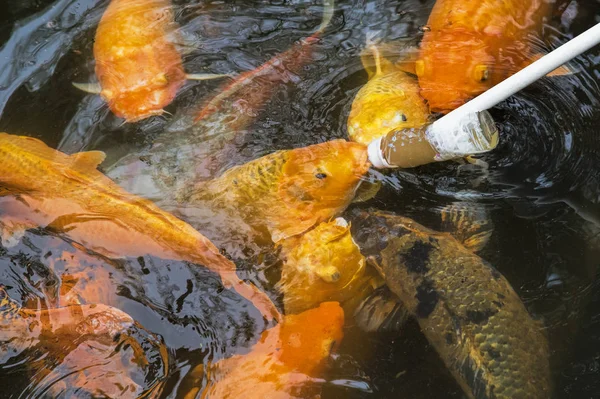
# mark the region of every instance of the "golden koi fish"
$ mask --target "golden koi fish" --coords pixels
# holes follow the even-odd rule
[[[280,324],[264,332],[259,340],[247,355],[237,355],[217,362],[206,367],[199,367],[191,373],[196,378],[195,387],[184,397],[188,399],[195,398],[200,390],[199,386],[204,376],[209,382],[200,397],[215,399],[224,398],[271,399],[316,398],[320,397],[319,377],[331,352],[335,351],[343,337],[344,312],[337,302],[326,302],[315,308],[296,315],[287,315]]]
[[[281,279],[278,285],[284,296],[283,300],[286,314],[296,314],[315,307],[325,301],[336,301],[342,304],[347,314],[352,314],[357,303],[353,299],[360,301],[366,297],[378,283],[371,283],[375,278],[366,268],[366,262],[350,233],[350,225],[342,218],[338,218],[330,222],[324,222],[302,235],[289,238],[281,242],[284,261],[282,269]]]
[[[277,311],[266,295],[253,286],[245,284],[237,277],[235,264],[225,258],[211,242],[185,222],[162,210],[151,202],[126,192],[95,168],[104,158],[104,153],[95,151],[75,154],[70,156],[50,148],[37,139],[0,133],[0,184],[9,193],[18,193],[16,197],[1,202],[7,213],[18,217],[35,226],[40,226],[58,231],[87,248],[110,257],[154,255],[158,257],[201,264],[218,273],[226,287],[231,287],[251,302],[268,318],[277,317]]]
[[[368,171],[369,165],[365,145],[339,140],[328,142],[291,150],[278,151],[240,166],[233,167],[216,179],[196,185],[180,195],[179,202],[187,204],[212,204],[221,208],[226,207],[230,213],[240,216],[246,223],[268,236],[269,241],[276,242],[304,232],[319,223],[330,219],[343,211],[352,200],[364,174]]]
[[[354,99],[347,123],[348,136],[352,140],[367,145],[372,141],[387,134],[392,130],[419,127],[428,122],[429,111],[424,99],[420,96],[418,83],[416,79],[382,56],[379,49],[376,45],[370,45],[361,56],[363,64],[369,75],[369,80],[359,91]]]

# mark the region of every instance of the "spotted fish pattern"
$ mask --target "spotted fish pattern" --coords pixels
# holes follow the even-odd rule
[[[497,270],[450,235],[431,230],[410,219],[385,212],[357,210],[353,212],[352,225],[355,240],[370,263],[380,271],[390,289],[405,306],[409,314],[417,320],[420,328],[470,398],[551,398],[548,342],[541,323],[532,318],[519,297],[508,282]]]

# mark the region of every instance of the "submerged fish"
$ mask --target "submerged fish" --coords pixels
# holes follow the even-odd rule
[[[280,324],[264,332],[259,340],[247,355],[237,355],[217,362],[206,367],[200,367],[192,373],[198,379],[194,382],[195,386],[185,397],[194,399],[200,390],[198,386],[204,377],[208,382],[200,397],[213,399],[222,398],[272,399],[311,398],[320,398],[320,386],[324,381],[319,378],[329,356],[336,349],[343,337],[344,312],[337,302],[326,302],[315,308],[296,315],[287,315]]]
[[[379,211],[357,211],[353,220],[354,237],[368,261],[380,271],[389,288],[418,322],[422,331],[455,377],[466,394],[473,398],[547,398],[551,396],[548,341],[543,331],[542,323],[534,321],[518,296],[504,277],[495,269],[448,234],[431,230],[407,218]]]
[[[0,205],[6,213],[32,224],[54,230],[87,248],[109,257],[138,256],[149,254],[162,258],[190,262],[203,265],[219,274],[225,286],[234,289],[254,304],[267,318],[276,317],[278,313],[268,297],[254,286],[243,283],[237,276],[235,264],[225,258],[211,242],[185,222],[162,210],[151,202],[128,193],[97,170],[97,166],[104,158],[104,152],[87,152],[75,154],[70,156],[50,148],[37,139],[0,133],[0,184],[5,190],[4,195],[15,194],[1,200]]]
[[[170,0],[111,0],[97,28],[94,46],[94,55],[96,63],[96,74],[100,85],[75,84],[75,86],[86,91],[99,93],[108,104],[113,113],[119,117],[125,118],[127,122],[134,122],[155,115],[159,115],[164,112],[163,108],[170,103],[187,78],[207,79],[226,75],[185,75],[181,56],[175,45],[168,37],[177,31]]]
[[[15,367],[22,362],[24,354],[30,351],[35,358],[29,365],[32,375],[28,389],[38,390],[41,396],[81,395],[135,398],[147,395],[154,398],[159,394],[167,371],[168,359],[166,348],[162,342],[151,336],[139,341],[132,335],[138,327],[130,316],[120,310],[100,304],[76,305],[52,309],[36,310],[22,308],[8,296],[4,288],[0,286],[0,346],[2,350],[2,365]],[[150,367],[157,368],[153,371],[163,375],[152,384],[145,384],[144,376]],[[148,357],[146,351],[157,351],[158,357]],[[43,354],[43,361],[39,363],[40,354]],[[33,396],[37,396],[35,392],[28,392]],[[114,356],[118,350],[120,356]]]
[[[369,80],[359,91],[354,99],[347,123],[348,134],[350,139],[367,145],[372,141],[387,134],[392,130],[419,127],[427,123],[429,116],[429,110],[424,100],[419,94],[419,86],[416,78],[408,74],[381,55],[380,50],[377,45],[371,45],[362,53],[362,62],[369,75]]]
[[[312,52],[321,35],[329,24],[334,10],[334,0],[325,0],[321,25],[313,35],[297,43],[284,53],[277,55],[254,70],[240,75],[232,82],[221,87],[216,95],[205,102],[201,109],[190,118],[184,117],[174,121],[164,134],[160,135],[149,149],[124,157],[107,170],[107,174],[130,192],[155,200],[163,200],[171,197],[171,193],[202,180],[208,180],[215,177],[231,164],[231,159],[239,158],[239,146],[245,130],[256,118],[272,95],[274,90],[287,82],[295,80],[295,75],[301,72],[304,65],[310,61]]]
[[[515,73],[541,56],[534,49],[534,40],[541,32],[544,21],[550,16],[552,2],[543,0],[524,1],[516,0],[497,1],[493,0],[437,0],[429,17],[414,70],[418,76],[422,96],[427,100],[431,111],[447,112],[454,109]],[[569,73],[566,68],[561,68],[553,74]]]
[[[367,159],[366,147],[362,144],[347,142],[341,139],[291,150],[278,151],[245,164],[229,169],[219,178],[190,187],[178,198],[181,203],[210,205],[228,209],[232,214],[240,216],[245,222],[260,232],[267,235],[269,241],[276,242],[304,232],[319,223],[330,219],[343,211],[351,202],[364,174],[368,171],[370,165]]]
[[[336,301],[342,304],[347,314],[352,314],[357,301],[366,297],[373,289],[371,282],[375,277],[366,270],[365,260],[350,233],[350,225],[342,218],[338,218],[332,221],[321,223],[313,229],[300,236],[295,236],[281,242],[283,256],[284,260],[279,288],[284,294],[283,301],[286,314],[295,314],[313,308],[326,301]]]
[[[320,37],[328,26],[334,13],[335,5],[334,0],[325,0],[321,25],[313,35],[300,41],[283,53],[275,56],[257,68],[241,75],[221,89],[219,94],[210,99],[203,107],[195,118],[196,122],[205,118],[216,112],[222,112],[224,107],[231,107],[226,103],[234,99],[239,99],[247,102],[248,106],[254,109],[261,109],[264,104],[270,97],[273,90],[278,84],[293,80],[293,76],[298,74],[302,68],[311,58],[314,44],[318,42]]]

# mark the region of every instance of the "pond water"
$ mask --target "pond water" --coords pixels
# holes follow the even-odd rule
[[[500,130],[500,145],[481,158],[489,164],[488,174],[450,161],[411,169],[372,173],[384,182],[375,198],[350,208],[375,208],[406,216],[434,229],[439,227],[439,209],[455,201],[470,201],[486,208],[495,227],[489,243],[479,254],[506,277],[535,319],[542,321],[550,342],[552,379],[556,398],[600,398],[600,283],[596,280],[600,258],[600,48],[596,47],[574,61],[578,73],[568,76],[541,80],[491,110]],[[203,268],[149,256],[116,260],[92,253],[48,230],[31,228],[16,245],[0,247],[0,283],[19,304],[39,310],[58,306],[57,287],[65,286],[64,275],[82,273],[107,282],[101,297],[139,323],[134,332],[149,362],[137,379],[147,389],[156,388],[159,397],[185,398],[190,392],[190,372],[197,366],[248,352],[268,325],[248,302],[221,286],[217,275]],[[100,170],[106,170],[121,157],[146,151],[155,139],[184,119],[186,110],[197,109],[205,99],[218,93],[221,81],[187,81],[167,110],[169,114],[127,124],[112,114],[100,97],[74,89],[72,82],[94,81],[93,49],[95,29],[109,2],[88,0],[4,0],[0,6],[0,132],[32,136],[66,153],[100,149],[108,155]],[[257,110],[221,169],[241,164],[277,150],[302,147],[347,136],[346,121],[355,94],[368,79],[359,56],[367,37],[374,33],[388,41],[419,39],[434,1],[338,0],[332,22],[316,45],[312,56],[284,81],[277,82],[268,102]],[[319,1],[174,1],[175,16],[185,42],[184,65],[187,73],[240,73],[254,69],[309,35],[319,26],[322,8]],[[463,392],[413,320],[409,320],[399,331],[366,333],[351,322],[344,327],[344,338],[321,381],[323,398],[463,398]],[[45,345],[15,360],[0,365],[1,398],[56,396],[52,388],[68,371],[54,369],[74,346],[60,344],[59,350]],[[600,0],[574,0],[544,28],[544,47],[553,49],[600,21]],[[273,300],[282,300],[271,284],[277,279],[278,264],[253,255],[236,261],[240,275],[266,290]],[[101,379],[111,373],[111,363],[106,363]],[[182,137],[179,131],[169,141]],[[133,351],[126,342],[124,352]]]

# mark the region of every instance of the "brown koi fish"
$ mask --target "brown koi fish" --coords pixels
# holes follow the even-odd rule
[[[512,286],[497,270],[449,234],[433,231],[408,218],[381,211],[357,211],[352,219],[355,239],[369,263],[379,270],[386,284],[412,317],[417,320],[423,333],[440,356],[466,394],[471,398],[550,398],[551,394],[549,347],[543,324],[533,319]],[[472,239],[466,241],[476,249],[487,240],[489,231],[483,226],[471,225]],[[454,214],[458,217],[455,226],[460,226],[460,214]]]
[[[24,220],[31,225],[53,229],[87,248],[110,257],[154,255],[158,257],[201,264],[218,273],[226,287],[233,288],[244,297],[252,302],[267,318],[276,317],[278,313],[269,298],[254,286],[247,285],[237,277],[235,264],[225,258],[211,242],[188,224],[161,209],[151,202],[128,193],[96,169],[105,157],[104,153],[96,151],[79,153],[71,156],[50,148],[37,139],[0,133],[0,186],[5,189],[4,195],[16,193],[0,202],[6,213]]]

